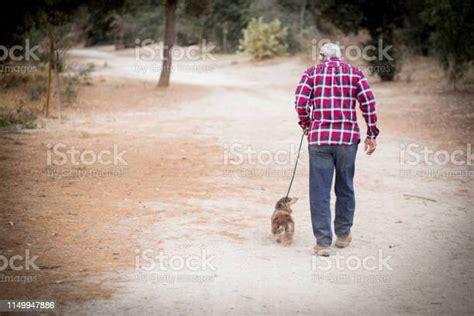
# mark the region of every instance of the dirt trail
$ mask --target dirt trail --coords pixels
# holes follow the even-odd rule
[[[77,60],[94,62],[99,66],[94,74],[96,85],[82,97],[89,100],[70,113],[68,121],[61,125],[52,122],[45,131],[36,135],[37,143],[54,142],[51,135],[61,132],[56,141],[81,133],[73,142],[85,148],[103,148],[106,144],[117,143],[125,149],[128,163],[123,177],[107,179],[98,184],[96,179],[85,179],[70,192],[84,192],[74,203],[85,203],[79,210],[94,208],[98,214],[106,207],[107,213],[115,214],[113,226],[100,229],[87,242],[91,246],[100,239],[116,234],[122,238],[126,229],[128,238],[118,252],[123,264],[98,275],[82,276],[82,282],[100,283],[102,288],[115,290],[109,296],[80,302],[69,301],[62,308],[68,314],[286,314],[343,313],[347,314],[416,313],[473,313],[472,295],[474,283],[473,258],[473,166],[436,166],[437,171],[464,170],[472,175],[443,178],[414,175],[428,166],[404,166],[400,164],[400,144],[416,143],[434,148],[457,148],[467,140],[459,135],[437,138],[426,132],[433,129],[421,113],[426,103],[442,99],[439,92],[420,94],[415,85],[372,83],[379,104],[381,139],[376,154],[368,158],[359,147],[356,177],[357,204],[353,246],[337,253],[327,261],[310,256],[313,243],[309,213],[307,151],[303,151],[299,171],[291,194],[301,198],[294,207],[296,226],[295,244],[287,249],[274,244],[269,233],[269,220],[275,201],[285,193],[300,134],[292,104],[294,86],[306,64],[294,57],[255,65],[245,60],[219,59],[209,71],[196,74],[178,73],[172,76],[173,87],[166,93],[152,88],[158,76],[136,72],[136,60],[129,56],[94,50],[74,50],[71,55]],[[151,268],[153,263],[142,256],[161,253],[172,266]],[[91,266],[109,258],[99,258],[96,251],[91,253]],[[238,154],[251,149],[252,155],[240,164]],[[409,120],[400,119],[409,115],[423,128],[413,129]],[[181,267],[180,263],[188,259],[201,264]],[[472,117],[466,117],[461,124],[472,125]],[[459,110],[454,107],[438,115]],[[450,134],[450,126],[445,126],[441,127]],[[112,90],[103,93],[105,84]],[[105,104],[109,98],[118,102]],[[97,200],[87,201],[92,195]]]

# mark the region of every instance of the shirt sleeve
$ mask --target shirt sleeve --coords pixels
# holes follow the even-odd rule
[[[371,139],[375,139],[379,134],[379,130],[376,125],[377,124],[376,105],[376,101],[368,82],[368,81],[364,74],[360,71],[360,78],[357,84],[357,99],[359,103],[362,114],[367,125],[367,138]]]
[[[312,98],[313,88],[311,82],[311,78],[306,71],[302,76],[298,85],[295,92],[295,108],[298,115],[299,120],[298,124],[304,129],[310,127],[310,115]]]

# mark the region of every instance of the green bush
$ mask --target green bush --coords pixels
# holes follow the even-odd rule
[[[63,85],[61,93],[62,98],[63,96],[63,101],[64,101],[68,104],[72,104],[76,99],[78,95],[79,91],[79,86],[81,82],[80,79],[79,75],[74,73],[75,74],[69,74],[65,77],[63,79]]]
[[[5,113],[0,113],[0,128],[7,127],[16,123],[16,119],[13,112],[3,112]]]
[[[36,128],[36,122],[35,124],[36,116],[31,108],[27,107],[23,101],[20,101],[15,110],[11,110],[3,109],[0,112],[0,127],[7,127],[13,125],[18,125],[26,129],[32,129]]]
[[[243,32],[243,38],[240,43],[240,49],[252,55],[255,59],[260,60],[277,56],[285,55],[288,50],[288,46],[285,41],[287,34],[287,28],[282,26],[278,19],[274,19],[271,23],[264,23],[262,17],[258,18],[259,19],[254,18],[250,21],[247,27]]]
[[[79,70],[79,77],[82,78],[83,83],[86,85],[92,85],[91,73],[95,70],[95,65],[92,63],[88,63],[88,64]]]
[[[68,85],[65,87],[66,88],[62,90],[61,95],[64,99],[65,102],[69,104],[73,103],[76,99],[78,95],[79,90],[76,86]]]
[[[61,95],[66,104],[71,104],[77,99],[81,85],[92,85],[92,81],[91,74],[95,69],[95,65],[92,63],[88,63],[88,64],[75,71],[70,73],[62,79],[62,84],[63,82],[62,88]]]

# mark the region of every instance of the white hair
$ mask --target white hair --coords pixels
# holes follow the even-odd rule
[[[326,43],[321,47],[320,52],[324,57],[329,58],[334,57],[341,58],[341,51],[338,45],[337,45],[333,43]]]

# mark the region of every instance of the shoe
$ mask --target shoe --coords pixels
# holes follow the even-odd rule
[[[326,257],[330,256],[330,248],[329,246],[325,246],[317,244],[316,244],[313,249],[313,253],[319,256],[323,256]]]
[[[352,235],[350,234],[347,235],[343,237],[341,236],[337,236],[337,239],[335,243],[335,246],[339,248],[343,248],[348,247],[352,240]]]

